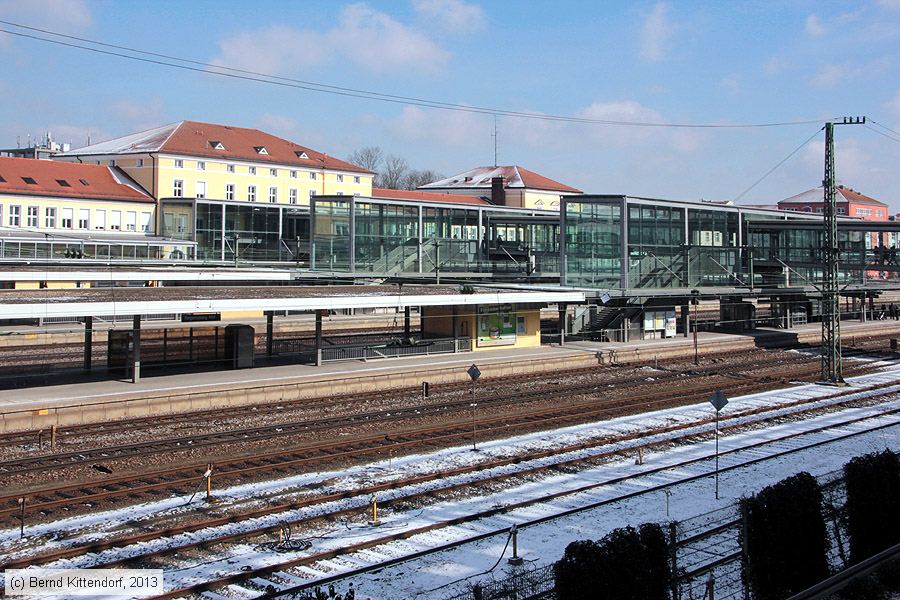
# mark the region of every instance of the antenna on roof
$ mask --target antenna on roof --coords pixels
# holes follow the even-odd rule
[[[496,168],[498,165],[498,140],[497,119],[497,115],[495,114],[493,115],[494,125],[494,129],[492,134],[494,145],[494,167]]]

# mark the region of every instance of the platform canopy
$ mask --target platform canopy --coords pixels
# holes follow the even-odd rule
[[[101,288],[62,290],[0,290],[0,315],[6,319],[29,319],[55,317],[121,316],[153,314],[183,314],[213,312],[251,311],[305,311],[378,308],[399,308],[429,306],[580,303],[585,301],[585,293],[573,291],[508,291],[476,287],[474,293],[463,293],[455,286],[358,285],[350,286],[205,287],[201,288],[178,287],[160,288]]]

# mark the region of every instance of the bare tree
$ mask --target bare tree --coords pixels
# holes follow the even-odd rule
[[[406,175],[402,184],[402,189],[414,190],[421,186],[444,178],[444,176],[429,169],[419,170],[411,169]]]
[[[403,158],[395,155],[390,155],[384,161],[384,166],[379,172],[374,184],[378,187],[393,189],[399,189],[403,183],[409,170],[408,162]]]
[[[377,172],[384,158],[384,154],[380,147],[376,146],[368,146],[354,151],[347,159],[347,161],[370,171]]]

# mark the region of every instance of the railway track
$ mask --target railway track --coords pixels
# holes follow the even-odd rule
[[[157,429],[166,425],[177,426],[189,420],[193,429],[202,429],[206,423],[217,428],[222,420],[264,417],[279,417],[297,410],[307,411],[334,403],[335,397],[304,398],[274,403],[218,408],[192,412],[167,414],[61,427],[57,431],[57,445],[61,447],[79,438],[90,438],[122,432],[131,435],[144,428]],[[587,375],[598,375],[596,367],[588,367],[554,372],[486,379],[479,383],[480,388],[487,390],[515,385],[538,383]],[[33,451],[35,442],[49,440],[49,431],[45,429],[36,429],[0,435],[0,449],[22,447]],[[355,394],[354,401],[359,404],[383,400],[388,395],[401,399],[416,398],[422,391],[416,387],[380,392],[370,392]],[[470,389],[468,383],[448,383],[432,387],[434,395],[446,395]],[[743,365],[742,369],[763,367],[778,364],[784,360],[784,356],[763,354],[750,365]],[[716,363],[697,367],[692,367],[680,374],[693,376],[712,375],[722,368]],[[746,357],[746,351],[730,351],[706,355],[704,359],[727,360],[732,357]],[[677,378],[679,373],[670,371],[657,374],[659,378]],[[655,365],[656,361],[648,361],[628,366],[635,369],[645,366]],[[607,383],[617,384],[627,382],[624,378],[613,377]],[[865,354],[865,348],[858,348],[845,354]]]
[[[286,473],[296,474],[299,470],[317,468],[327,464],[357,461],[361,458],[399,455],[423,448],[430,449],[470,440],[473,432],[469,417],[445,425],[417,428],[392,433],[387,436],[383,433],[357,437],[352,441],[340,440],[315,444],[288,451],[283,450],[216,462],[216,479],[219,485],[262,476],[273,476]],[[71,513],[81,507],[95,507],[124,498],[131,500],[150,497],[163,497],[168,494],[194,489],[209,463],[199,463],[146,473],[106,478],[93,482],[83,482],[9,494],[0,497],[0,520],[12,520],[20,516],[18,500],[26,495],[29,514],[45,517],[61,510]],[[725,382],[709,382],[686,389],[666,389],[639,393],[639,397],[599,403],[588,401],[561,409],[543,409],[516,415],[505,415],[477,420],[477,426],[481,438],[509,436],[511,432],[597,420],[670,406],[688,404],[703,399],[716,388],[733,395],[744,394],[771,388],[777,382],[739,379]],[[41,470],[47,466],[31,462],[28,468]],[[462,402],[467,408],[469,399]]]
[[[98,568],[153,561],[190,550],[209,549],[210,545],[262,536],[275,532],[286,525],[311,527],[320,522],[357,516],[365,510],[366,500],[373,493],[396,490],[392,498],[380,502],[382,507],[401,507],[460,491],[471,492],[474,487],[494,486],[503,481],[547,473],[548,469],[563,469],[583,466],[618,455],[622,449],[609,447],[642,438],[648,439],[676,432],[680,433],[643,445],[648,447],[692,440],[702,433],[696,428],[710,425],[711,419],[707,418],[649,431],[627,434],[549,451],[541,451],[408,479],[371,486],[342,494],[316,497],[208,520],[65,549],[3,564],[0,568],[15,568],[30,564],[41,564],[168,537],[163,548],[140,549],[125,559],[92,561],[90,566]],[[680,469],[709,460],[709,455],[610,480],[583,485],[576,488],[544,495],[514,504],[481,511],[384,536],[379,536],[339,548],[310,553],[271,565],[245,571],[171,591],[166,597],[186,595],[261,576],[298,565],[311,565],[331,558],[442,528],[446,528],[632,479],[667,470]],[[722,430],[741,429],[767,422],[777,415],[784,416],[786,408],[796,408],[792,415],[824,410],[823,403],[829,403],[830,410],[866,398],[869,402],[882,398],[896,398],[900,392],[900,384],[891,382],[859,390],[845,390],[830,396],[796,401],[776,408],[764,407],[739,412],[723,418]],[[897,426],[896,414],[900,409],[896,406],[883,410],[871,411],[864,416],[723,451],[722,456],[775,445],[796,438],[878,418],[891,418],[890,422],[876,425],[883,428]],[[186,536],[182,534],[209,530],[271,515],[332,503],[352,497],[358,499],[354,506],[298,516],[291,520],[279,519],[277,527],[270,524],[202,536]],[[722,472],[742,467],[800,450],[796,448],[725,467]],[[414,488],[430,481],[450,482],[423,490]],[[824,445],[839,438],[830,436],[801,449]],[[708,476],[707,471],[681,479],[678,484]],[[572,453],[590,449],[599,450],[586,456],[566,457]],[[524,524],[532,525],[563,516],[558,514]],[[317,581],[280,591],[295,591],[323,581]],[[478,480],[460,480],[461,476],[480,473]],[[645,489],[632,495],[643,494],[675,483]],[[569,511],[564,514],[596,508],[595,504]],[[516,467],[505,473],[490,473],[502,467]],[[489,535],[506,533],[504,529]],[[453,544],[471,543],[472,539]]]

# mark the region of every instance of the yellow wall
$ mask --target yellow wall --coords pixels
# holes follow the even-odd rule
[[[458,306],[457,311],[457,335],[462,336],[468,336],[472,338],[472,351],[480,351],[516,348],[539,347],[541,343],[540,324],[540,311],[536,309],[514,311],[516,317],[525,316],[525,334],[517,334],[515,344],[479,347],[476,341],[477,333],[476,317],[477,307],[473,306]],[[422,330],[424,335],[447,337],[453,337],[452,324],[452,307],[422,307]]]
[[[0,210],[2,214],[0,225],[4,228],[22,229],[30,231],[51,232],[103,231],[107,233],[117,233],[111,228],[112,211],[120,211],[121,233],[146,233],[151,235],[155,233],[155,205],[151,203],[57,197],[33,196],[19,196],[0,194]],[[89,221],[87,229],[79,228],[79,210],[89,210]],[[72,209],[72,226],[67,228],[63,227],[63,208]],[[20,206],[19,226],[13,225],[10,219],[12,212],[10,206]],[[55,227],[48,227],[47,208],[56,208]],[[36,226],[28,221],[28,207],[38,207]],[[127,231],[127,215],[130,211],[135,213],[135,230]],[[98,229],[97,225],[98,213],[105,210],[105,226]],[[149,216],[149,231],[142,231],[142,217]]]
[[[234,202],[249,202],[248,186],[256,186],[256,203],[270,203],[269,192],[272,187],[276,188],[276,204],[290,205],[291,190],[297,190],[297,206],[309,206],[310,190],[317,195],[351,195],[371,196],[372,175],[306,169],[298,167],[222,161],[183,157],[161,156],[157,161],[156,193],[158,198],[172,198],[175,193],[174,183],[177,179],[183,182],[183,198],[196,198],[202,181],[206,184],[205,199],[226,200],[226,185],[234,184]],[[233,165],[235,172],[228,172],[227,165]],[[204,170],[198,170],[198,162],[204,163]],[[175,167],[176,160],[182,161],[182,167]],[[256,173],[250,174],[250,167],[255,167]],[[276,175],[272,176],[271,169],[275,169]],[[338,181],[338,177],[343,177],[343,182]]]

